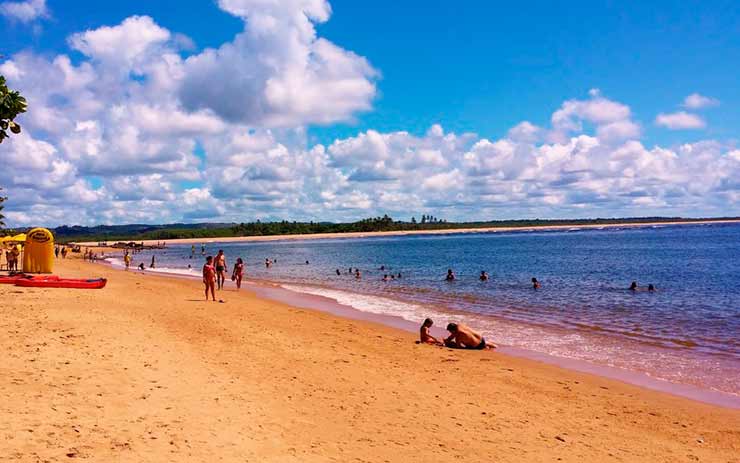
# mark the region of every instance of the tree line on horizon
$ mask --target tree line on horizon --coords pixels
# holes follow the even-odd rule
[[[208,239],[241,236],[263,236],[309,234],[400,231],[451,230],[467,228],[496,228],[519,227],[603,225],[633,223],[690,222],[710,220],[737,219],[732,217],[722,218],[641,217],[637,218],[556,219],[527,219],[466,222],[451,222],[426,214],[418,221],[414,216],[408,221],[397,221],[387,215],[367,218],[355,222],[337,223],[333,222],[263,221],[258,220],[251,222],[224,224],[202,223],[196,224],[144,225],[125,225],[85,227],[81,226],[68,227],[64,226],[51,229],[59,242],[88,241],[124,241],[161,240],[191,238],[199,238]]]

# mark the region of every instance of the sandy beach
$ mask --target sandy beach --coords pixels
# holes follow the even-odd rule
[[[414,344],[414,334],[380,325],[292,307],[228,289],[217,294],[225,303],[204,302],[200,282],[139,274],[70,259],[59,263],[54,273],[70,277],[106,276],[110,282],[104,290],[48,290],[0,285],[3,364],[0,370],[0,407],[4,421],[0,447],[3,461],[125,461],[386,462],[463,460],[469,462],[623,461],[628,462],[737,462],[740,451],[740,412],[493,352],[465,352]]]
[[[258,236],[243,236],[208,238],[191,238],[160,240],[137,240],[147,245],[155,245],[163,243],[172,244],[195,244],[207,242],[238,242],[261,241],[316,239],[357,238],[380,236],[434,235],[456,233],[487,233],[521,231],[550,231],[575,229],[628,228],[677,225],[719,224],[740,223],[740,220],[699,220],[688,222],[662,222],[607,224],[591,225],[569,225],[518,227],[461,228],[457,229],[422,230],[404,231],[368,232],[305,234]],[[97,246],[99,242],[76,242],[83,246]]]

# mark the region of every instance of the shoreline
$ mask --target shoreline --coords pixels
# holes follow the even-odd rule
[[[97,461],[208,461],[216,454],[224,461],[304,462],[309,461],[446,461],[459,458],[478,463],[489,462],[493,454],[501,462],[664,461],[732,461],[740,450],[740,412],[502,353],[460,351],[415,344],[415,335],[371,321],[354,320],[263,299],[250,289],[237,292],[228,288],[217,294],[225,303],[204,302],[202,289],[196,281],[117,270],[72,258],[57,264],[57,273],[66,277],[108,277],[108,285],[102,290],[49,290],[1,285],[0,323],[8,334],[0,339],[0,349],[7,351],[6,382],[0,382],[0,411],[6,419],[6,453],[19,460],[87,458]]]
[[[154,245],[159,243],[176,244],[222,243],[238,242],[323,239],[384,237],[393,236],[437,235],[456,234],[493,233],[499,232],[552,231],[574,229],[632,228],[660,226],[693,225],[722,224],[740,224],[740,219],[721,220],[715,220],[680,221],[676,222],[640,222],[613,224],[562,225],[522,227],[497,227],[424,230],[391,231],[379,232],[356,232],[312,234],[270,235],[254,236],[241,236],[210,238],[187,238],[156,240],[140,240],[135,242],[147,245]],[[81,246],[98,246],[97,242],[88,242],[72,242]]]
[[[514,346],[501,346],[496,352],[509,356],[542,362],[546,364],[572,371],[584,373],[683,398],[726,408],[740,410],[740,396],[707,388],[674,382],[652,377],[646,373],[591,362],[573,358],[561,357]],[[288,288],[282,283],[267,280],[250,278],[243,281],[243,288],[254,293],[259,297],[294,307],[318,311],[347,319],[376,323],[413,334],[417,333],[418,327],[415,323],[398,315],[383,314],[366,311],[338,301],[332,297],[303,292],[298,289]],[[180,273],[131,269],[136,272],[149,277],[172,278],[198,282],[199,276]],[[432,330],[434,335],[438,337],[447,334],[442,328],[434,326]],[[126,270],[103,260],[102,264],[120,272]],[[227,281],[227,287],[233,290],[233,282]]]

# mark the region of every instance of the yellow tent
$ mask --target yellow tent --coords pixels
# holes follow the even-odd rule
[[[0,238],[0,243],[17,242],[25,243],[27,236],[25,233],[22,233],[14,236],[7,236]]]

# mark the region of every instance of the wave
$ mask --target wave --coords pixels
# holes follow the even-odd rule
[[[182,268],[162,267],[152,268],[146,267],[145,272],[160,274],[166,274],[182,276],[188,276],[199,277],[201,274],[199,270],[192,268]],[[110,257],[103,260],[115,267],[125,268],[125,264],[122,258]],[[130,268],[139,270],[137,266],[133,266]]]

